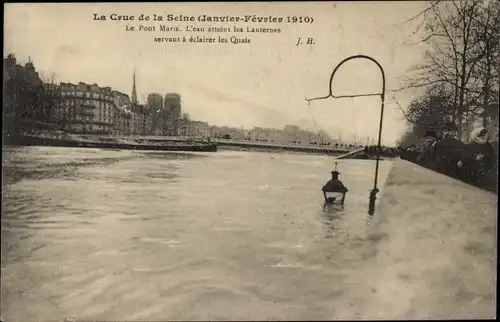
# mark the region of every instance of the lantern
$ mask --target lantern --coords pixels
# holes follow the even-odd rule
[[[337,163],[335,163],[335,170],[331,171],[332,179],[327,182],[322,188],[323,193],[325,202],[325,206],[329,204],[334,205],[339,205],[343,206],[344,204],[346,195],[348,191],[347,187],[338,179],[340,174],[337,170]]]

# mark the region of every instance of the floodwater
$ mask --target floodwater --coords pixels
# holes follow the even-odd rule
[[[372,228],[367,211],[369,192],[373,184],[375,162],[364,160],[339,160],[340,177],[349,189],[345,209],[323,209],[323,198],[320,188],[328,178],[334,162],[332,157],[312,155],[247,152],[173,153],[41,147],[3,148],[1,313],[4,321],[85,320],[303,320],[351,318],[356,316],[356,299],[351,296],[364,286],[363,277],[355,271],[371,253],[367,245],[374,242],[368,236]],[[383,185],[391,166],[391,161],[381,161],[379,185],[383,194]]]

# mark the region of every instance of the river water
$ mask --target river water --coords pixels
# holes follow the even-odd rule
[[[328,178],[334,164],[332,157],[301,154],[260,153],[256,152],[174,153],[40,147],[3,148],[2,227],[1,243],[2,257],[1,313],[4,321],[79,320],[291,320],[333,319],[356,317],[356,301],[367,300],[351,296],[364,287],[363,277],[355,271],[370,254],[370,219],[367,213],[369,191],[372,187],[375,162],[366,160],[339,160],[340,177],[349,189],[345,209],[323,209],[323,198],[320,188]],[[392,164],[388,160],[380,164],[380,190]]]

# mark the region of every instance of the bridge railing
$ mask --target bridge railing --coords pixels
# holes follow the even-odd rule
[[[249,141],[244,140],[222,139],[211,139],[211,142],[218,143],[233,144],[253,146],[272,147],[280,148],[278,147],[298,148],[302,149],[304,148],[317,150],[330,151],[334,150],[337,151],[342,151],[349,152],[360,148],[346,148],[331,146],[322,146],[311,144],[284,143],[269,142]]]
[[[279,148],[284,147],[288,148],[309,149],[313,150],[349,152],[359,149],[359,147],[345,148],[346,147],[325,146],[310,144],[286,143],[271,142],[253,141],[233,139],[210,138],[210,143],[219,143],[231,145],[259,146],[264,147],[272,147]],[[110,138],[133,139],[140,139],[164,141],[182,141],[189,140],[206,142],[206,139],[193,137],[173,136],[151,136],[133,135],[129,136],[123,135],[118,135],[114,136],[106,136]],[[100,135],[87,135],[91,137],[97,137]]]

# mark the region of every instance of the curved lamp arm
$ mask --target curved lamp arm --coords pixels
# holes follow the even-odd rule
[[[306,98],[307,101],[310,101],[326,99],[331,97],[334,98],[350,98],[359,97],[376,96],[380,96],[383,102],[385,99],[385,73],[381,65],[373,58],[369,56],[363,55],[355,55],[347,58],[340,62],[335,68],[332,73],[330,77],[329,84],[329,93],[327,96],[308,99]],[[348,61],[352,60],[354,59],[367,59],[375,63],[381,72],[382,76],[382,89],[381,93],[360,94],[354,95],[333,95],[332,85],[334,76],[338,70],[342,65]]]
[[[375,171],[374,186],[370,193],[369,200],[369,209],[368,211],[370,215],[373,215],[375,206],[376,195],[379,191],[377,187],[380,156],[381,144],[381,136],[382,132],[383,120],[385,97],[385,85],[386,87],[385,73],[381,65],[373,58],[369,56],[365,55],[355,55],[347,58],[340,62],[335,68],[332,73],[330,77],[329,86],[329,93],[327,96],[314,98],[310,99],[305,98],[309,102],[315,100],[320,100],[330,98],[350,98],[359,97],[376,96],[380,96],[381,100],[381,110],[379,128],[377,150],[376,167]],[[334,95],[332,89],[332,84],[334,76],[339,68],[345,63],[349,61],[356,59],[366,59],[371,61],[376,64],[380,71],[382,75],[382,88],[380,93],[367,94],[349,95]]]

